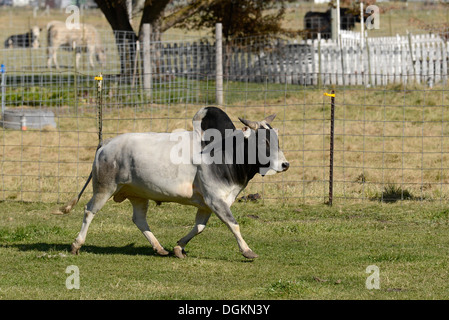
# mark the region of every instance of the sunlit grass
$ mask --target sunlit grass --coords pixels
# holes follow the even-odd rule
[[[299,206],[253,202],[236,203],[232,209],[246,241],[260,257],[250,263],[240,254],[234,236],[217,217],[212,216],[204,232],[192,240],[186,248],[188,256],[183,260],[171,256],[159,258],[131,220],[132,208],[128,201],[121,204],[110,202],[97,214],[90,227],[86,243],[78,256],[70,255],[70,246],[81,226],[83,206],[87,200],[83,199],[70,215],[54,216],[49,213],[55,204],[3,202],[0,209],[0,299],[288,299],[446,299],[448,288],[448,210],[439,205],[412,203],[390,204],[372,203],[329,207],[325,205],[309,205]],[[151,203],[147,220],[155,235],[166,249],[172,251],[177,241],[193,227],[195,208],[171,204],[156,207]],[[376,265],[380,271],[380,290],[368,290],[365,285],[367,277],[366,267]],[[67,290],[66,285],[66,267],[76,265],[80,272],[80,289]]]

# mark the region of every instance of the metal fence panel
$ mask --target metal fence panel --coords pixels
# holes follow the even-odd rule
[[[280,129],[280,145],[291,165],[288,171],[279,175],[255,178],[244,192],[261,194],[263,199],[299,203],[327,202],[329,193],[330,133],[330,99],[322,94],[335,89],[333,201],[392,201],[405,200],[446,201],[449,195],[447,162],[449,141],[447,137],[449,110],[448,92],[444,85],[447,74],[447,46],[413,46],[413,53],[382,47],[344,48],[289,43],[283,40],[251,38],[224,45],[224,109],[239,127],[238,117],[259,120],[272,113],[278,114],[273,124]],[[193,116],[199,108],[215,103],[215,55],[213,42],[206,39],[191,39],[171,41],[151,41],[152,73],[151,95],[143,89],[143,46],[116,45],[114,35],[109,35],[113,41],[106,66],[90,66],[86,61],[75,67],[76,52],[61,52],[61,70],[46,67],[46,48],[0,50],[0,57],[7,67],[2,88],[2,99],[5,111],[52,111],[55,120],[39,129],[7,128],[4,124],[0,131],[0,200],[56,202],[64,202],[77,194],[89,174],[98,140],[96,75],[102,74],[103,134],[104,139],[126,132],[170,132],[176,129],[191,129]],[[119,54],[135,56],[124,65]],[[370,57],[369,61],[361,60],[361,52]],[[435,75],[430,87],[427,75]],[[422,48],[439,48],[433,51]]]

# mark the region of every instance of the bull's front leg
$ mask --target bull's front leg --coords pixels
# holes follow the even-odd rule
[[[215,213],[228,227],[234,235],[238,243],[239,248],[243,255],[245,257],[249,259],[253,259],[259,256],[251,250],[241,235],[240,228],[237,222],[233,216],[229,206],[223,200],[219,199],[210,199],[207,203],[211,210],[215,212]]]

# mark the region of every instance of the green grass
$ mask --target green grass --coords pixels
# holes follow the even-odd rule
[[[70,246],[81,226],[83,202],[79,204],[72,214],[61,216],[50,215],[53,204],[5,202],[0,205],[0,299],[294,299],[446,299],[448,290],[449,211],[440,205],[409,202],[398,204],[371,203],[329,207],[324,205],[300,206],[267,204],[260,202],[235,203],[232,209],[246,241],[259,256],[255,261],[248,261],[240,254],[234,237],[218,218],[213,216],[204,232],[192,240],[187,247],[188,258],[182,260],[172,256],[157,257],[145,239],[131,221],[131,205],[127,202],[120,204],[109,202],[92,222],[85,245],[78,257],[69,254]],[[166,249],[172,250],[177,240],[191,230],[195,209],[168,203],[159,207],[151,206],[148,218],[152,230]],[[364,283],[369,275],[365,271],[370,264],[380,268],[380,290],[367,290]],[[80,269],[80,289],[68,290],[65,285],[68,275],[65,271],[72,264]]]

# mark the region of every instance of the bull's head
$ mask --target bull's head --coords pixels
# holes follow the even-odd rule
[[[260,121],[251,121],[239,118],[239,120],[246,126],[242,129],[245,139],[248,139],[248,144],[251,149],[251,145],[255,146],[257,157],[257,163],[259,166],[259,171],[261,175],[268,175],[286,171],[290,166],[279,146],[278,131],[277,129],[273,129],[270,124],[277,115],[273,114]]]

